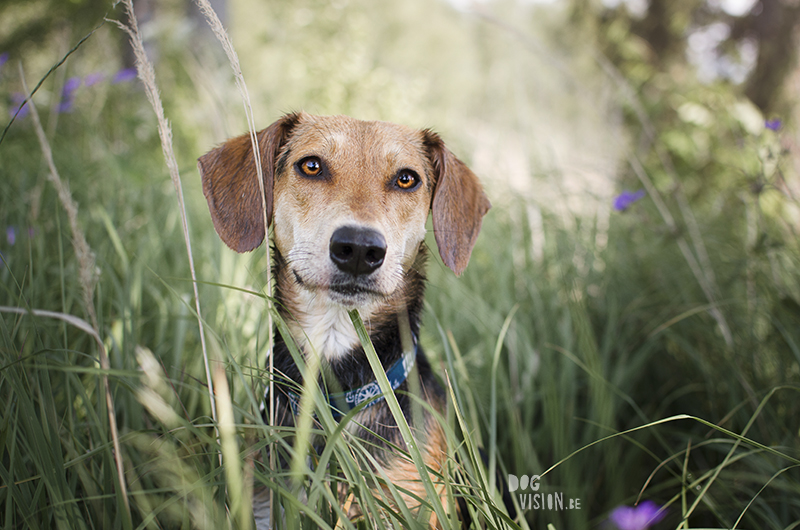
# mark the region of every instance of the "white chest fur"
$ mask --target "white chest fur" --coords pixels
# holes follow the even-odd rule
[[[324,356],[329,361],[337,359],[349,352],[360,343],[346,307],[332,302],[327,296],[310,292],[301,292],[299,295],[302,309],[295,322],[289,323],[292,334],[296,342],[305,349],[309,348]],[[358,309],[365,320],[369,318],[370,307]]]

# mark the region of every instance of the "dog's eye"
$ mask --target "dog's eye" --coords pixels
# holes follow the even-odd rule
[[[403,190],[411,190],[417,187],[420,182],[420,178],[418,174],[412,170],[408,169],[404,169],[399,171],[396,177],[395,182],[397,187]]]
[[[321,175],[323,171],[322,163],[319,158],[312,156],[301,159],[296,165],[297,168],[302,175],[310,177],[317,177]]]

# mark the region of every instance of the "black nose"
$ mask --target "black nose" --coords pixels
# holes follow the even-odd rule
[[[370,274],[382,265],[386,252],[386,243],[382,234],[372,229],[346,226],[337,229],[331,236],[329,250],[331,259],[341,271],[354,275],[363,275]]]

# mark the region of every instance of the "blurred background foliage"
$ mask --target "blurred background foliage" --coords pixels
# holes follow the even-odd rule
[[[475,431],[462,433],[485,447],[508,473],[534,475],[558,463],[542,480],[542,490],[582,499],[581,511],[525,511],[531,527],[603,528],[613,507],[647,497],[669,507],[662,528],[687,527],[744,528],[795,528],[800,520],[800,293],[797,28],[800,4],[789,0],[558,0],[554,1],[220,0],[214,3],[236,44],[259,128],[288,111],[339,113],[437,129],[451,148],[480,175],[494,204],[466,274],[458,280],[433,258],[423,344],[452,380],[459,404]],[[54,310],[86,318],[64,210],[47,179],[47,170],[23,101],[19,63],[31,88],[83,38],[95,31],[47,78],[35,96],[59,170],[75,198],[99,274],[95,303],[112,366],[112,384],[136,527],[202,527],[197,506],[211,529],[228,516],[216,442],[208,429],[209,410],[182,231],[153,116],[139,81],[131,78],[132,57],[124,34],[103,18],[125,20],[120,7],[94,0],[5,0],[0,7],[0,116],[15,117],[0,144],[0,305]],[[4,528],[129,527],[118,497],[94,345],[83,333],[46,319],[0,314],[0,501]],[[269,267],[262,252],[237,257],[215,237],[195,168],[195,158],[226,138],[246,131],[246,120],[229,65],[193,3],[181,0],[138,0],[136,10],[171,125],[184,185],[198,277],[213,359],[228,370],[239,425],[254,422],[247,391],[262,384],[267,332],[262,300],[215,284],[261,290]],[[188,427],[174,430],[143,404],[139,347],[152,350],[172,391],[164,398]],[[690,414],[761,444],[744,443],[694,420],[671,422],[590,446],[602,437],[677,414]],[[495,371],[492,356],[504,321],[514,312]],[[239,443],[249,448],[251,432],[241,426]]]

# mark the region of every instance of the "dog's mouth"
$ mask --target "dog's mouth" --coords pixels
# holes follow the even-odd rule
[[[376,297],[384,297],[383,293],[369,287],[354,282],[352,283],[341,283],[331,284],[328,288],[328,290],[339,295],[347,297],[361,297],[365,296]]]
[[[314,283],[304,280],[296,270],[291,269],[297,284],[305,289],[312,291],[326,291],[328,295],[333,301],[349,306],[353,306],[380,299],[384,299],[387,295],[376,287],[376,281],[373,279],[358,277],[344,274],[336,276],[326,283]]]

